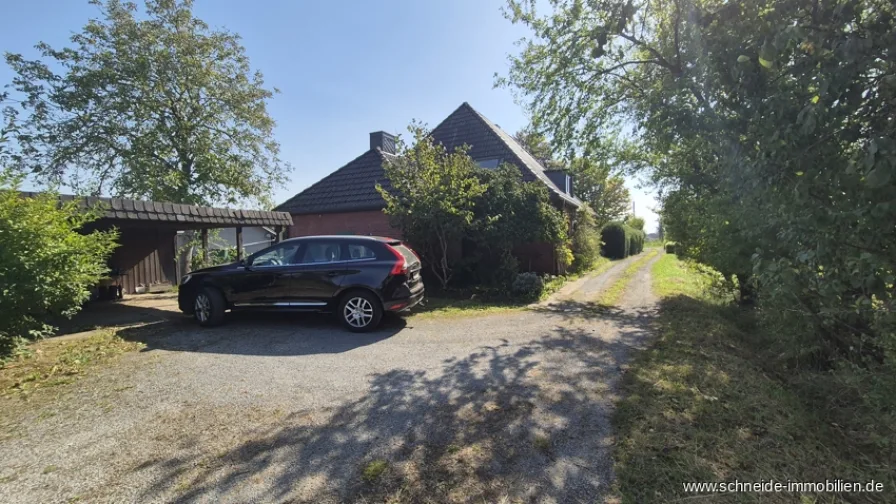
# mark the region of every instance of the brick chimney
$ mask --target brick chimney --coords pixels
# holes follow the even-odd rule
[[[372,150],[379,149],[386,153],[392,154],[396,154],[396,137],[383,131],[378,131],[370,133],[370,149]]]

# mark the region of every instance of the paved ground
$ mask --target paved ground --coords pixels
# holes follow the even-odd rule
[[[608,413],[615,382],[631,347],[643,343],[654,308],[648,265],[635,277],[618,310],[602,310],[589,302],[625,268],[625,260],[599,276],[580,281],[551,300],[528,311],[469,317],[431,317],[388,320],[381,331],[366,335],[348,334],[326,318],[295,315],[231,316],[223,327],[203,331],[184,321],[165,326],[169,332],[150,341],[146,351],[125,357],[119,364],[74,385],[49,406],[24,408],[7,401],[0,406],[20,410],[0,442],[0,502],[334,502],[381,501],[595,502],[610,480]],[[384,474],[367,482],[362,470],[373,460],[386,461]]]

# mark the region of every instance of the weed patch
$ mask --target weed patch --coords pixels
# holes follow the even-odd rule
[[[365,482],[369,484],[375,483],[385,473],[389,466],[385,460],[378,459],[369,462],[365,465],[362,471],[362,477]]]
[[[143,347],[142,343],[127,341],[118,336],[114,330],[104,330],[85,338],[60,340],[48,339],[32,343],[19,350],[16,355],[0,366],[0,396],[16,395],[25,397],[37,390],[50,388],[74,382],[92,368],[107,362],[126,352],[137,350]]]

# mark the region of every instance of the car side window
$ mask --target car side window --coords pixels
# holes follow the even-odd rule
[[[376,254],[374,250],[367,246],[362,244],[350,244],[347,246],[348,250],[348,255],[347,259],[352,260],[358,260],[363,259],[376,258]]]
[[[255,267],[267,267],[289,265],[295,263],[296,254],[300,246],[298,243],[288,243],[278,246],[276,246],[253,257],[251,265]]]
[[[297,262],[300,264],[309,264],[338,261],[341,259],[340,243],[336,242],[320,241],[316,241],[307,244],[304,249],[301,260]]]

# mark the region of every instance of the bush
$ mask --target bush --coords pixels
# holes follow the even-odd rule
[[[49,192],[30,198],[23,198],[18,191],[22,178],[3,171],[0,175],[0,281],[4,293],[0,301],[0,354],[10,350],[19,337],[37,338],[51,333],[55,329],[46,322],[52,316],[71,316],[78,312],[83,302],[89,298],[89,289],[107,273],[106,259],[116,245],[117,232],[111,231],[95,231],[84,235],[77,231],[96,218],[95,212],[85,212],[75,200],[61,205],[57,194]]]
[[[635,255],[640,254],[643,250],[646,237],[645,233],[641,230],[629,228],[628,238],[629,242],[629,255]]]
[[[573,254],[572,271],[579,272],[590,270],[594,265],[600,254],[601,238],[595,223],[594,219],[589,212],[583,211],[579,211],[576,216],[576,223],[573,229],[571,239],[571,249]]]
[[[613,259],[621,259],[633,255],[639,254],[643,249],[646,236],[644,232],[630,227],[624,223],[620,222],[611,222],[605,226],[601,233],[601,237],[604,244],[602,248],[602,254],[606,257]]]
[[[540,276],[532,272],[524,272],[517,275],[512,284],[511,291],[514,296],[524,299],[538,299],[544,291],[544,281]]]
[[[671,254],[676,254],[676,243],[674,242],[667,242],[664,247],[665,252]]]
[[[601,233],[601,238],[603,243],[602,254],[611,259],[623,259],[629,255],[629,242],[626,233],[627,226],[620,222],[611,222],[604,227]]]

